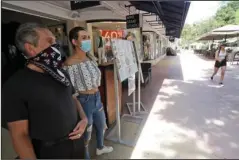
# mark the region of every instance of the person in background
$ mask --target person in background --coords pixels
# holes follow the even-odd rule
[[[220,67],[221,69],[221,75],[219,84],[222,85],[223,85],[223,82],[226,69],[227,61],[227,54],[225,49],[225,45],[224,43],[220,45],[218,51],[216,51],[215,55],[215,59],[214,72],[212,76],[211,75],[211,79],[212,81],[214,77],[217,73]]]
[[[27,23],[20,26],[16,33],[16,44],[18,48],[23,54],[27,60],[27,65],[22,69],[15,73],[4,85],[2,92],[2,112],[3,120],[7,123],[14,148],[20,159],[80,159],[84,158],[84,141],[82,137],[88,122],[87,118],[79,102],[75,96],[75,91],[70,82],[69,77],[61,68],[62,66],[61,54],[58,46],[55,42],[55,38],[51,32],[44,26],[36,23]]]
[[[65,67],[69,74],[73,85],[78,93],[78,99],[82,105],[88,119],[88,124],[87,129],[84,136],[85,140],[86,153],[85,156],[86,159],[90,159],[88,147],[90,139],[91,139],[92,127],[94,125],[96,129],[96,133],[97,145],[96,154],[100,155],[104,153],[109,153],[113,151],[113,147],[108,147],[104,145],[104,133],[107,128],[105,115],[103,106],[101,100],[100,93],[98,89],[100,85],[101,79],[101,73],[96,63],[90,56],[89,52],[91,49],[91,43],[90,38],[88,32],[84,28],[80,27],[74,27],[69,33],[69,38],[74,50],[73,55],[68,58],[64,63]]]

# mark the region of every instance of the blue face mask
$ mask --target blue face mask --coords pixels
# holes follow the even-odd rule
[[[87,53],[88,52],[91,50],[91,40],[85,40],[81,42],[81,50]]]

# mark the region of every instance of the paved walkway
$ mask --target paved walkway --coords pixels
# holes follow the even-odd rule
[[[114,146],[115,150],[113,153],[99,157],[97,158],[110,158],[115,159],[122,158],[126,159],[143,158],[182,158],[239,158],[239,70],[239,66],[228,66],[225,79],[224,86],[222,87],[218,85],[219,77],[219,73],[213,81],[208,80],[212,72],[213,61],[205,60],[189,52],[185,52],[177,57],[166,57],[153,68],[153,79],[151,83],[142,90],[142,101],[151,111],[141,133],[136,146],[132,148],[117,144],[107,141],[106,143]],[[131,132],[129,130],[121,132]]]

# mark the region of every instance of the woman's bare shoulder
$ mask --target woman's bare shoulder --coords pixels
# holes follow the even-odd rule
[[[73,55],[69,57],[68,57],[64,63],[63,65],[65,66],[69,66],[78,64],[84,61],[82,61],[82,60],[78,58]]]

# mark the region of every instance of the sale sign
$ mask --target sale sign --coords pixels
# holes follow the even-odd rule
[[[123,38],[123,30],[100,30],[102,37],[107,38],[111,38],[109,39],[113,38],[111,39],[115,38],[117,39],[118,38]]]

